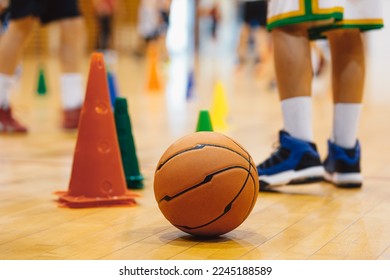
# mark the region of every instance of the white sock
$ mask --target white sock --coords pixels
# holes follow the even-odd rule
[[[64,109],[73,109],[82,106],[84,98],[84,94],[83,79],[82,75],[78,73],[63,73],[60,78],[61,92],[61,97],[62,105]]]
[[[8,75],[7,75],[0,73],[0,107],[3,108],[7,108],[9,107],[11,91],[12,91],[12,87],[14,82],[14,76]]]
[[[282,110],[284,125],[284,130],[294,137],[309,142],[313,142],[312,119],[312,101],[311,97],[307,96],[303,96],[301,97],[295,97],[286,99],[281,102],[282,106]]]
[[[334,105],[333,126],[333,133],[332,140],[335,144],[340,146],[344,148],[354,148],[357,140],[357,134],[360,116],[362,105],[359,103],[338,103]]]

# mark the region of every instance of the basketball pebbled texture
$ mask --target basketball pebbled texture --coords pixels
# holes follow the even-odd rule
[[[180,139],[171,145],[160,158],[154,175],[154,188],[155,198],[162,213],[169,222],[180,230],[194,235],[205,236],[216,236],[224,234],[238,227],[248,216],[252,210],[257,200],[259,185],[256,167],[249,153],[240,145],[230,138],[222,134],[214,132],[196,132]]]

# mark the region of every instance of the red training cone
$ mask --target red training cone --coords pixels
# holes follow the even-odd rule
[[[94,53],[91,59],[88,83],[84,103],[80,117],[76,147],[75,151],[69,188],[67,192],[57,192],[59,199],[63,206],[74,208],[120,205],[135,205],[134,194],[128,191],[124,174],[119,146],[116,131],[114,118],[109,97],[109,92],[103,55],[99,53]]]

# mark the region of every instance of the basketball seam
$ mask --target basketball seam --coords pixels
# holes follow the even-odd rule
[[[247,215],[246,215],[244,219],[245,221],[251,212],[257,200],[258,187],[256,187],[256,182],[258,182],[258,180],[254,180],[253,178],[254,178],[251,173],[251,168],[254,167],[250,164],[249,170],[248,172],[252,178],[253,180],[254,195],[253,198],[251,205],[251,206],[248,211]],[[256,176],[257,174],[257,169],[253,169],[256,170]]]
[[[218,216],[212,220],[206,223],[195,227],[191,227],[187,226],[174,224],[174,226],[178,227],[179,228],[183,228],[188,230],[192,230],[197,229],[204,227],[213,223],[222,217],[230,211],[232,205],[236,199],[237,199],[244,189],[248,181],[248,180],[250,176],[255,186],[255,179],[250,172],[250,171],[243,167],[239,167],[247,171],[248,173],[247,177],[240,190],[236,195],[225,207],[223,213]],[[251,211],[250,210],[242,221],[244,221]],[[252,206],[254,202],[252,201],[251,207],[248,209],[252,209]],[[228,209],[228,210],[225,209],[229,208]]]
[[[252,165],[252,158],[249,152],[240,144],[234,140],[226,136],[225,137],[230,140],[234,143],[239,147],[240,147],[242,151],[243,151],[247,154],[248,158],[248,161],[253,168],[256,169],[256,173],[257,172],[257,168],[256,165]]]
[[[197,188],[198,187],[205,184],[206,183],[210,182],[214,176],[225,171],[237,168],[243,169],[249,173],[249,170],[242,166],[229,166],[209,174],[205,176],[205,178],[201,182],[189,187],[184,190],[183,190],[172,196],[166,195],[159,200],[158,203],[162,202],[163,201],[170,201],[177,197],[178,197],[185,193]]]
[[[252,159],[248,152],[245,151],[248,158],[247,158],[242,154],[232,149],[225,146],[214,144],[204,144],[200,143],[195,146],[178,152],[174,154],[165,160],[164,162],[160,163],[156,169],[156,173],[168,162],[174,158],[179,155],[187,152],[190,151],[202,149],[207,146],[208,147],[213,147],[225,149],[234,153],[242,157],[243,158],[253,167],[251,160]]]

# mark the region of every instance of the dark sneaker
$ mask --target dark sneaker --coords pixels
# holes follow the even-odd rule
[[[81,112],[81,107],[79,107],[77,108],[64,110],[63,113],[63,120],[62,127],[65,129],[69,129],[69,130],[73,129],[77,129]]]
[[[0,133],[25,133],[27,132],[27,128],[21,124],[15,119],[13,118],[11,108],[0,108]]]
[[[346,149],[339,146],[335,144],[328,140],[328,155],[324,162],[325,174],[325,179],[330,182],[340,187],[350,188],[354,188],[361,187],[362,183],[362,178],[360,166],[360,145],[357,140],[355,147],[350,149]]]
[[[269,190],[273,187],[288,184],[298,184],[319,181],[323,180],[324,170],[315,144],[298,139],[291,136],[286,131],[280,131],[279,136],[280,147],[266,160],[257,166],[259,177],[260,187],[260,191],[264,191]]]

